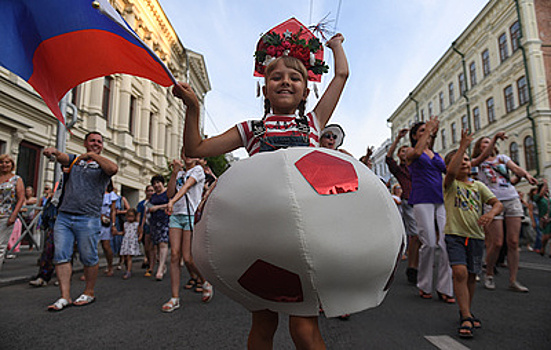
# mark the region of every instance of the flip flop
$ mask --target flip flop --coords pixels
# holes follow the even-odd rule
[[[205,304],[206,303],[210,302],[213,297],[214,293],[213,287],[209,282],[205,281],[202,287],[202,300]]]
[[[72,305],[72,303],[66,299],[62,298],[61,298],[51,305],[48,306],[47,310],[49,311],[56,312],[61,311],[66,308]]]
[[[81,294],[73,303],[74,306],[85,306],[90,304],[94,302],[95,301],[95,297],[84,294]]]

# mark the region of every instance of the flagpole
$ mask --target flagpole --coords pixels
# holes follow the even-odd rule
[[[67,93],[60,102],[59,104],[65,125],[60,121],[58,121],[56,140],[56,149],[63,153],[67,152],[66,151],[66,147],[67,131],[75,124],[78,119],[77,110],[76,106],[69,101],[69,93]],[[61,178],[61,165],[57,161],[54,165],[54,184],[58,183]],[[73,110],[71,121],[67,122],[67,109],[69,108]]]

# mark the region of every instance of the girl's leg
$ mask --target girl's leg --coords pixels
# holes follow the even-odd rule
[[[521,226],[521,217],[506,217],[506,227],[507,233],[506,237],[507,241],[507,259],[510,275],[510,283],[515,282],[517,277],[520,254],[518,250],[519,246],[519,238]]]
[[[476,288],[476,274],[470,273],[468,273],[467,285],[469,294],[469,310],[471,309],[472,303],[474,296]]]
[[[127,272],[131,273],[132,269],[132,260],[133,256],[129,255],[128,255],[125,257],[126,259]]]
[[[111,248],[111,245],[109,240],[102,240],[101,243],[107,262],[107,274],[112,276],[113,272],[113,252]]]
[[[434,254],[436,246],[436,237],[434,221],[435,217],[434,208],[434,204],[416,204],[414,207],[414,213],[417,224],[418,234],[421,245],[419,252],[419,264],[417,284],[418,288],[425,293],[431,293],[432,289],[433,275],[433,266]]]
[[[486,276],[494,276],[494,268],[499,255],[499,253],[503,244],[503,221],[499,219],[498,220],[494,220],[487,226],[486,235]]]
[[[273,349],[273,339],[278,326],[278,314],[270,310],[252,311],[252,324],[248,339],[248,349],[256,350]]]
[[[469,277],[466,265],[452,265],[453,283],[453,288],[461,316],[461,318],[472,317],[470,309],[471,301],[471,297],[468,283]]]
[[[551,236],[550,234],[546,234],[542,236],[541,250],[540,253],[542,256],[545,255],[545,249],[547,245],[549,240],[550,240]]]
[[[289,321],[290,334],[296,348],[297,349],[325,349],[326,347],[319,328],[318,317],[310,317],[290,316]]]
[[[182,249],[182,254],[185,265],[191,277],[197,279],[200,285],[205,282],[204,278],[202,276],[194,263],[192,256],[191,247],[192,242],[191,241],[191,231],[187,230],[183,230]]]
[[[170,268],[171,288],[172,298],[179,298],[179,292],[181,271],[180,260],[182,252],[181,250],[182,240],[182,234],[183,230],[176,228],[169,228],[169,238],[171,247]]]
[[[155,258],[153,252],[153,245],[150,234],[144,234],[145,252],[149,265],[148,271],[153,271],[155,266]]]
[[[452,270],[449,263],[448,253],[446,247],[444,230],[446,218],[445,208],[443,204],[435,205],[435,215],[438,232],[436,232],[437,245],[440,249],[436,287],[437,291],[448,296],[452,296],[453,294]]]
[[[164,274],[164,270],[166,267],[166,261],[168,253],[168,244],[165,242],[161,242],[158,244],[159,256],[159,264],[158,269],[156,274],[156,278],[160,280],[163,278]]]

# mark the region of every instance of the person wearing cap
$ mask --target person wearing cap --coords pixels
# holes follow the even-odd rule
[[[348,155],[353,156],[349,152],[343,149],[338,149],[343,143],[344,138],[345,134],[341,126],[337,124],[330,124],[325,127],[322,132],[320,139],[320,147],[327,148],[339,151]]]

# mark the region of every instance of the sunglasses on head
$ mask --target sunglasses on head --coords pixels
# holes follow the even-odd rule
[[[326,134],[322,135],[322,138],[332,139],[335,140],[337,139],[337,135],[331,134]]]

